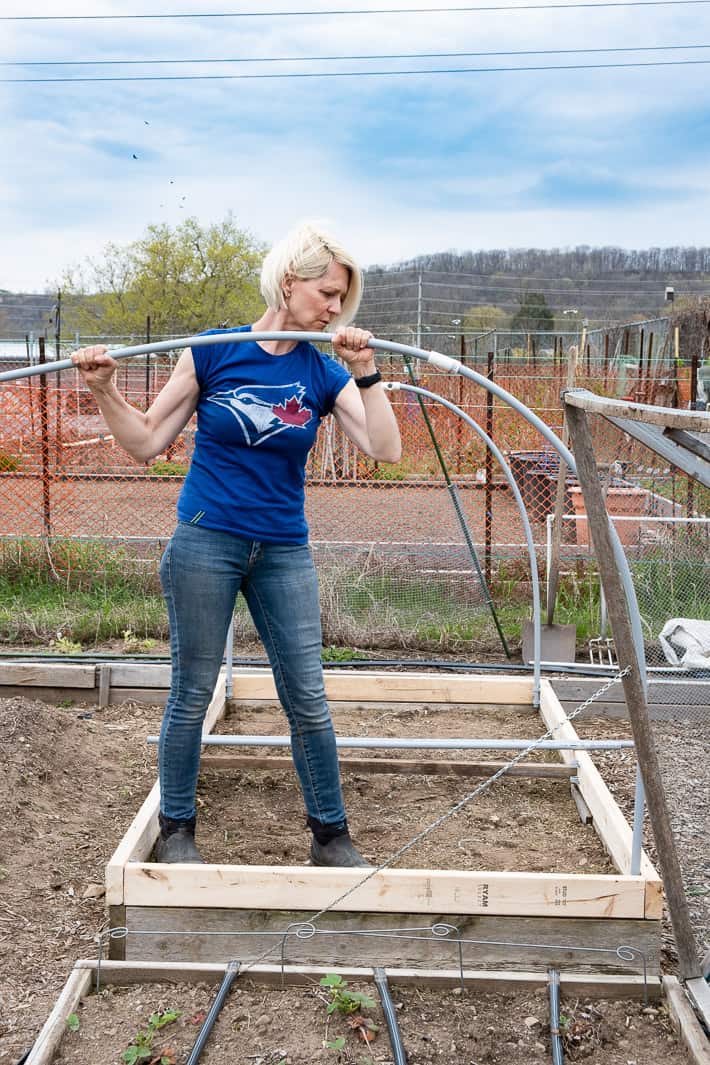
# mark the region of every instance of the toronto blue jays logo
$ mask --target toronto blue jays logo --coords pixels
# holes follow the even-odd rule
[[[209,396],[208,401],[226,408],[238,422],[248,446],[257,446],[268,438],[289,428],[303,429],[311,420],[314,412],[300,404],[306,389],[299,382],[285,385],[265,386],[244,386]]]

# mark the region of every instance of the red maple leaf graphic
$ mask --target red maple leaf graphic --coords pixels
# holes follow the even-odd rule
[[[301,427],[306,425],[311,419],[312,413],[309,409],[301,407],[299,398],[293,396],[283,405],[274,406],[273,411],[274,415],[287,424],[294,425]]]

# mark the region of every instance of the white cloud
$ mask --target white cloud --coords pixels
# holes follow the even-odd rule
[[[375,78],[0,86],[5,166],[0,171],[1,288],[35,289],[87,255],[99,255],[106,243],[135,240],[150,222],[177,223],[190,214],[205,222],[218,221],[229,210],[260,239],[273,240],[297,217],[328,215],[365,263],[389,262],[445,248],[614,242],[625,246],[706,242],[697,221],[708,213],[707,67]],[[4,59],[140,59],[545,49],[703,42],[710,21],[704,7],[653,8],[322,18],[2,22]],[[431,60],[430,66],[532,65],[591,61],[572,55]],[[159,65],[83,68],[100,76],[224,71],[220,65],[175,68]],[[587,198],[582,181],[566,204],[530,203],[531,189],[548,193],[574,173],[591,178]],[[125,0],[74,0],[73,14],[131,13],[136,7]],[[3,77],[65,76],[72,67],[3,67]],[[314,71],[311,63],[238,66],[240,72]],[[56,0],[36,0],[33,14],[57,14],[67,9]],[[672,210],[648,209],[650,191],[662,201],[665,189],[674,193]],[[377,69],[412,68],[415,61],[380,60]],[[3,14],[26,14],[20,0],[5,0]],[[359,70],[365,65],[352,59],[327,69]],[[173,2],[154,0],[149,10],[170,12]],[[310,0],[303,8],[333,8],[332,0]],[[242,8],[267,9],[267,1],[249,0]],[[234,4],[217,0],[209,9],[229,11]],[[431,6],[431,0],[408,1],[407,6]]]

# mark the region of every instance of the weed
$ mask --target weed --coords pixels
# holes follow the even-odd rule
[[[136,1065],[141,1062],[149,1061],[153,1065],[175,1065],[175,1055],[167,1048],[162,1051],[156,1051],[153,1045],[157,1032],[167,1025],[176,1021],[180,1015],[179,1011],[171,1010],[153,1013],[149,1018],[147,1028],[136,1033],[128,1047],[121,1055],[121,1060],[128,1065]]]
[[[368,1008],[374,1007],[375,1003],[373,999],[365,993],[348,991],[347,982],[337,974],[328,974],[320,979],[320,986],[329,989],[331,1000],[327,1007],[327,1013],[331,1014],[336,1011],[346,1015]]]
[[[129,627],[123,631],[122,635],[123,643],[123,648],[126,653],[133,653],[138,652],[146,653],[150,651],[155,647],[156,641],[151,638],[142,638],[136,635]]]
[[[50,647],[64,655],[74,655],[81,654],[83,650],[82,644],[66,636],[61,631],[57,631],[57,639],[50,641]]]
[[[358,660],[362,657],[359,653],[348,647],[339,647],[332,645],[322,648],[321,655],[322,662],[345,662]]]
[[[184,464],[173,461],[165,460],[159,460],[151,465],[148,470],[149,474],[161,476],[176,476],[183,477],[186,475],[188,467]]]
[[[80,1027],[80,1021],[78,1016],[75,1012],[71,1012],[66,1019],[66,1026],[69,1031],[73,1032],[77,1032]]]
[[[0,451],[0,473],[7,473],[16,471],[20,465],[20,461],[16,457]]]

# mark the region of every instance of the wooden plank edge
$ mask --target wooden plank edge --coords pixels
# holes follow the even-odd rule
[[[158,835],[159,827],[160,790],[159,781],[156,781],[127,830],[117,848],[107,864],[105,881],[107,905],[123,905],[125,889],[125,869],[128,863],[134,861],[143,862],[149,857]],[[224,670],[218,678],[207,712],[203,728],[203,734],[209,733],[225,712],[226,702],[225,696],[226,680]]]
[[[694,1065],[710,1065],[710,1043],[681,985],[675,976],[663,975],[662,980],[662,988],[668,1007],[670,1017],[674,1027],[689,1053]]]
[[[628,874],[631,862],[632,830],[587,751],[560,751],[562,759],[567,765],[576,760],[579,789],[593,817],[594,828],[620,873]],[[556,726],[554,733],[555,738],[575,740],[579,738],[573,725],[568,721],[550,681],[542,678],[540,697],[540,713],[549,730]],[[660,877],[646,854],[642,851],[640,871],[643,878],[660,886]],[[612,829],[613,835],[604,830],[608,827]],[[654,910],[648,916],[659,916]],[[656,898],[652,893],[649,902]]]
[[[105,962],[101,963],[101,983],[122,984],[165,981],[178,983],[191,981],[217,983],[223,979],[227,966],[221,963],[131,962]],[[325,973],[336,973],[350,980],[373,980],[373,969],[363,967],[259,964],[245,967],[243,977],[268,986],[281,986],[281,981],[290,986],[316,981]],[[644,985],[643,976],[592,974],[561,971],[560,976],[561,988],[571,994],[615,999],[642,996]],[[475,970],[464,968],[463,977],[466,986],[486,992],[536,988],[547,984],[547,971]],[[458,969],[421,969],[385,967],[388,980],[392,985],[443,988],[460,986],[461,974]],[[661,993],[660,982],[651,980],[647,989],[650,998],[657,999]],[[94,959],[78,960],[76,965],[96,974],[97,963]]]
[[[578,409],[608,417],[626,419],[665,428],[676,428],[699,432],[710,432],[710,415],[704,412],[665,407],[600,396],[584,388],[564,390],[564,402]]]
[[[708,1033],[710,1034],[710,986],[703,977],[699,977],[686,980],[686,990],[698,1013]]]
[[[123,903],[127,906],[284,910],[311,912],[324,906],[337,911],[357,910],[375,913],[443,913],[509,916],[624,919],[645,919],[645,887],[643,878],[613,874],[573,874],[413,869],[385,869],[363,880],[363,870],[302,866],[255,866],[128,863],[124,868]],[[352,893],[341,899],[344,891],[350,886]]]
[[[516,677],[473,674],[407,673],[372,671],[327,670],[324,674],[326,694],[329,701],[358,702],[411,702],[473,704],[532,705],[533,677]],[[266,670],[257,671],[235,670],[233,674],[233,698],[237,701],[277,698],[272,673]]]
[[[77,1007],[80,1001],[89,991],[93,978],[92,972],[84,967],[82,962],[77,962],[69,976],[57,1000],[26,1059],[26,1065],[50,1065],[57,1048],[66,1029],[66,1019]]]
[[[341,772],[416,774],[427,775],[444,775],[449,774],[470,777],[488,777],[508,763],[495,761],[467,762],[377,758],[353,758],[340,756]],[[199,767],[207,769],[244,769],[293,770],[293,762],[290,757],[229,754],[218,755],[202,754]],[[569,780],[576,772],[575,767],[554,763],[520,763],[512,767],[508,775],[518,777]]]
[[[48,687],[69,686],[80,689],[92,688],[96,687],[96,667],[93,663],[29,662],[16,662],[9,661],[0,663],[0,684],[6,686]]]

